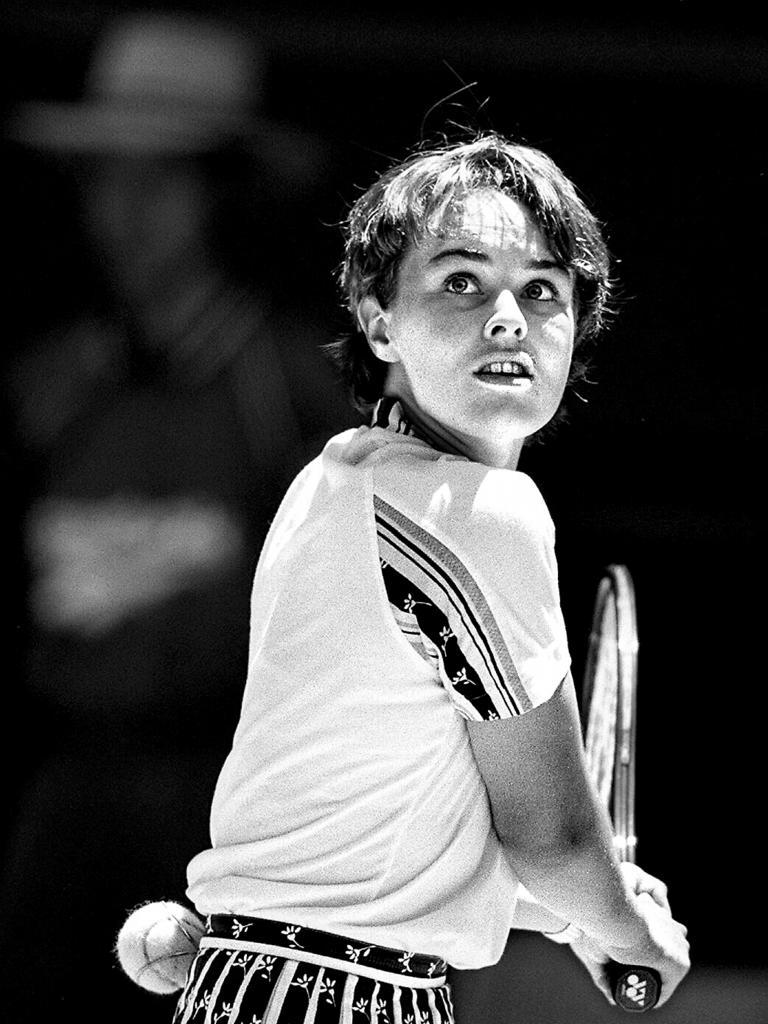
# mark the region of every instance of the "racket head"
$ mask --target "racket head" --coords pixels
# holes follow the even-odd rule
[[[636,850],[635,805],[636,713],[638,638],[635,593],[631,574],[625,565],[608,565],[599,581],[587,653],[582,701],[587,767],[600,799],[610,814],[614,828],[616,849],[620,859],[634,862]]]

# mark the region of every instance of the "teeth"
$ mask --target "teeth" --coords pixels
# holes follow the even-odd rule
[[[488,364],[482,368],[481,372],[488,372],[499,375],[512,375],[519,376],[529,372],[526,367],[521,362],[504,361],[506,362],[495,362]]]

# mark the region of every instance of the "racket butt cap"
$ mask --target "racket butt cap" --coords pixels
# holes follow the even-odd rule
[[[661,980],[658,972],[650,968],[613,963],[606,967],[613,997],[617,1005],[627,1012],[640,1013],[653,1008],[658,1001],[661,991]]]

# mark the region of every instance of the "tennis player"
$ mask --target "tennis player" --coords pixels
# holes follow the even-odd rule
[[[387,171],[354,205],[348,218],[342,283],[357,331],[337,348],[356,403],[371,412],[370,425],[335,436],[292,484],[266,538],[253,589],[249,672],[233,747],[220,776],[212,806],[212,845],[188,865],[188,896],[209,924],[178,1006],[176,1024],[221,1019],[252,1024],[447,1024],[454,1020],[446,965],[473,970],[499,961],[511,927],[532,927],[568,938],[609,1000],[601,964],[608,958],[658,969],[666,1001],[689,969],[685,928],[671,917],[662,883],[636,868],[621,868],[612,849],[610,824],[588,781],[557,580],[553,525],[536,485],[516,468],[524,443],[556,417],[584,344],[600,328],[609,293],[609,260],[597,222],[558,167],[539,151],[487,134],[469,142],[416,153]]]

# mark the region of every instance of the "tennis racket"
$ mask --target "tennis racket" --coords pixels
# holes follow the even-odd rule
[[[588,647],[582,700],[587,765],[600,799],[610,814],[614,830],[616,851],[621,860],[635,862],[636,847],[635,812],[636,707],[638,638],[634,586],[627,566],[613,564],[607,567],[599,583]],[[616,1004],[629,1012],[643,1012],[657,1003],[662,985],[658,972],[650,968],[612,963],[605,965]]]

